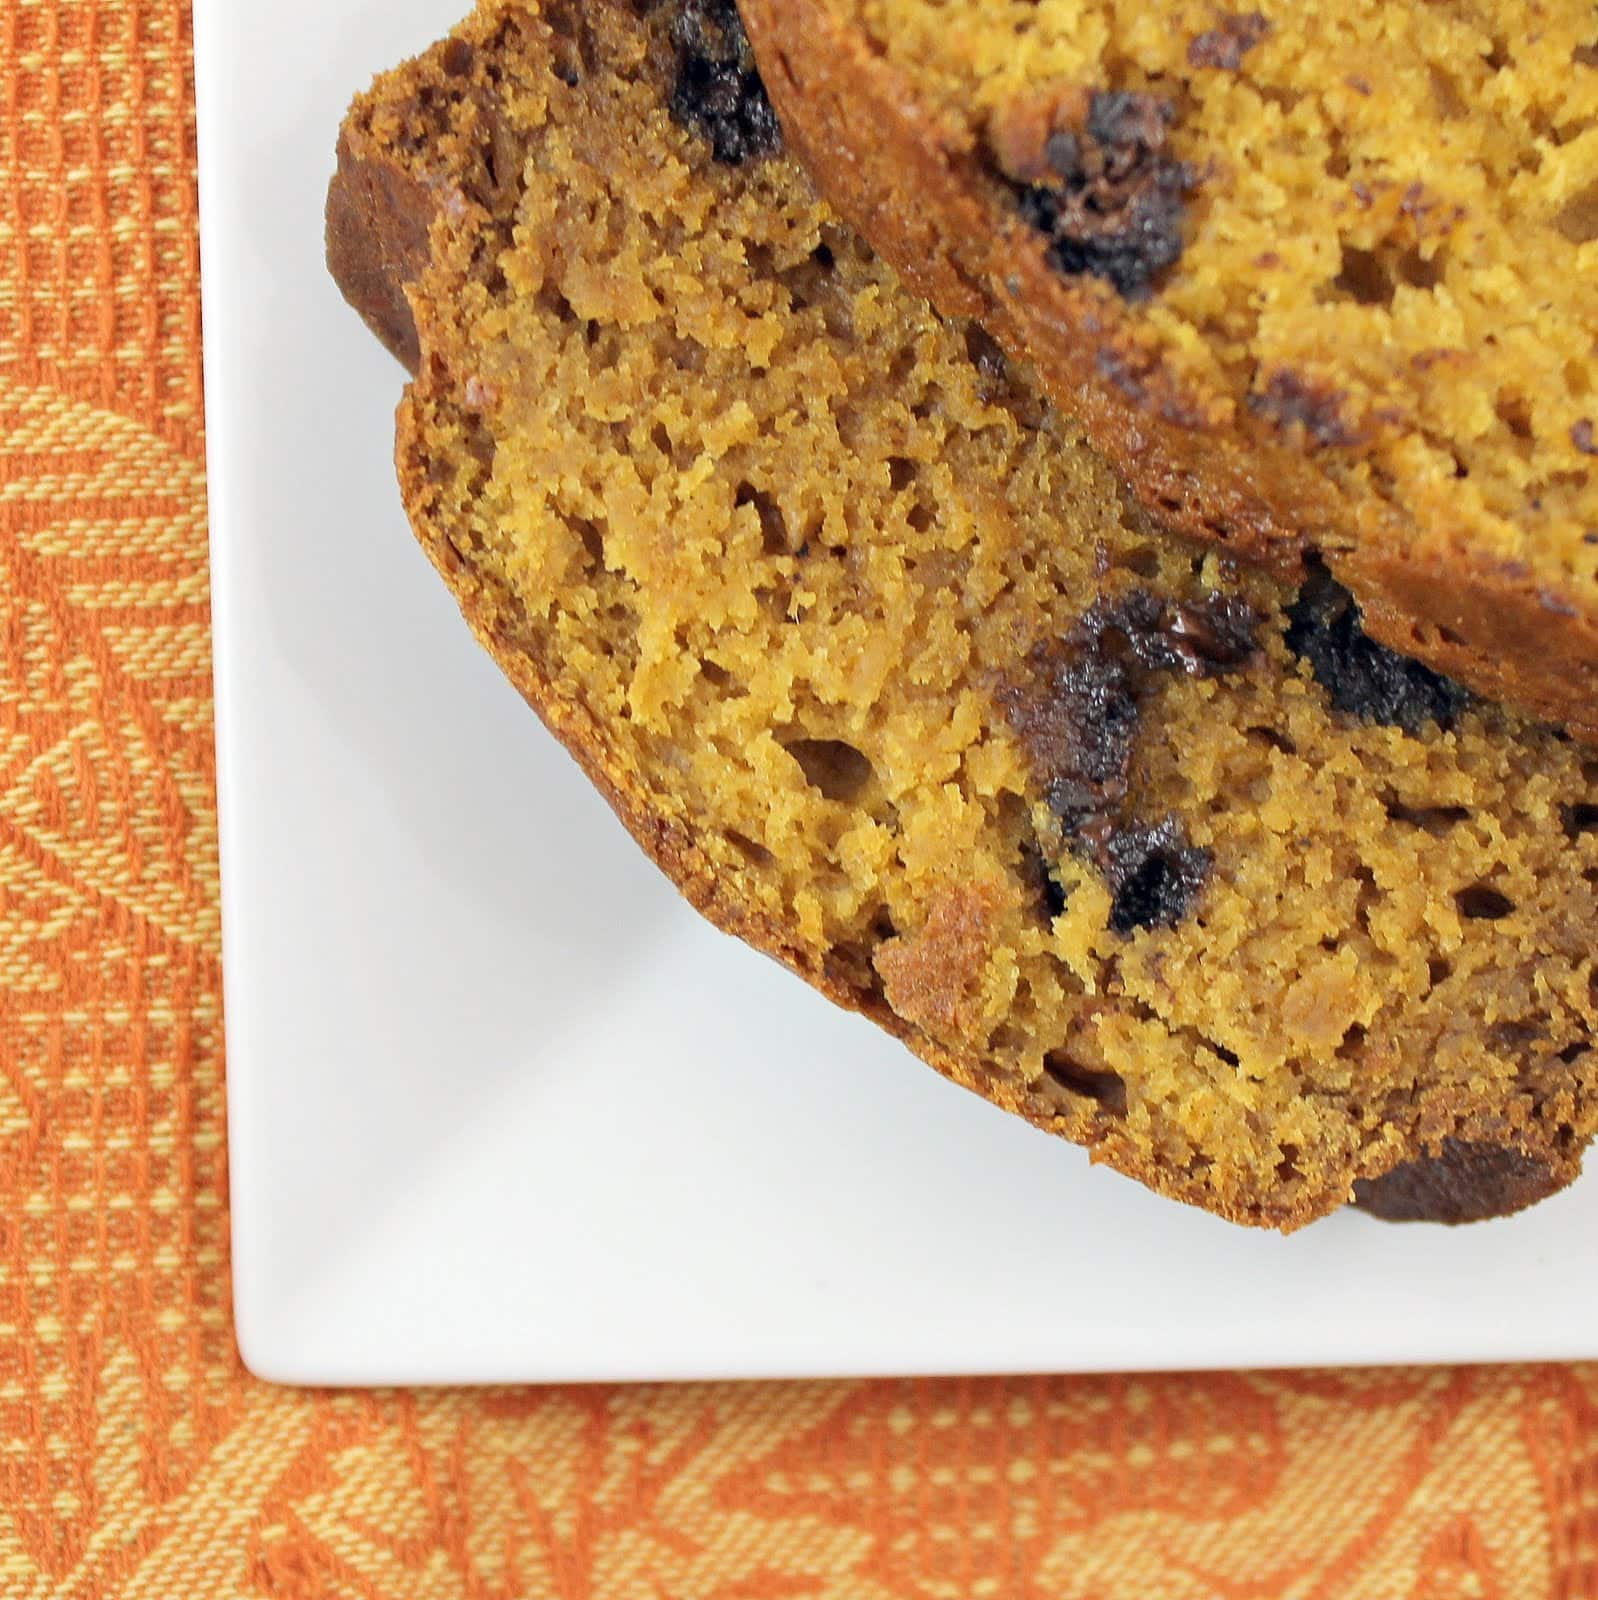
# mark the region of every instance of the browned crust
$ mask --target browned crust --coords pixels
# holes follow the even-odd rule
[[[773,957],[838,1005],[866,1014],[944,1076],[1044,1130],[1086,1145],[1092,1157],[1161,1193],[1243,1224],[1294,1229],[1325,1213],[1324,1203],[1260,1207],[1231,1199],[1185,1173],[1168,1170],[1141,1158],[1117,1137],[1115,1119],[1092,1111],[1066,1118],[1048,1098],[1026,1093],[950,1050],[892,1011],[874,978],[797,939],[794,928],[749,905],[697,843],[690,828],[661,814],[657,799],[612,748],[603,725],[543,669],[520,607],[495,574],[477,563],[470,530],[451,526],[418,423],[433,364],[446,365],[453,334],[428,295],[414,298],[407,291],[440,256],[463,253],[459,241],[492,219],[455,174],[426,171],[415,154],[401,155],[373,138],[360,101],[342,131],[327,207],[329,267],[346,296],[387,346],[422,377],[408,389],[399,411],[396,460],[404,503],[421,547],[449,587],[474,634],[553,735],[564,745],[642,849],[711,923]],[[1478,1160],[1465,1176],[1445,1146],[1441,1157],[1407,1162],[1390,1186],[1380,1177],[1365,1186],[1372,1211],[1408,1203],[1408,1215],[1446,1221],[1515,1210],[1572,1180],[1580,1159],[1516,1150],[1509,1164]],[[1492,1145],[1492,1129],[1467,1132],[1474,1151]],[[1531,1168],[1548,1174],[1545,1189],[1531,1195]]]
[[[1598,618],[1591,595],[1573,586],[1547,589],[1522,567],[1443,540],[1415,550],[1414,519],[1372,495],[1355,499],[1259,420],[1219,399],[1182,392],[1135,316],[1103,286],[1064,279],[1046,261],[1046,242],[1000,201],[979,155],[917,100],[912,84],[822,0],[739,0],[748,31],[789,144],[839,211],[945,314],[978,318],[1007,348],[1030,356],[1055,402],[1076,415],[1148,509],[1168,526],[1291,576],[1309,552],[1318,552],[1362,601],[1370,634],[1483,693],[1598,742]]]

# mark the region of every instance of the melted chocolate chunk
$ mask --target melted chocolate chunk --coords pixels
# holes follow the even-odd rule
[[[1354,1205],[1385,1222],[1425,1221],[1454,1225],[1512,1214],[1554,1193],[1567,1181],[1545,1162],[1513,1148],[1446,1137],[1437,1153],[1400,1164],[1382,1177],[1354,1183]]]
[[[1260,620],[1258,613],[1243,599],[1213,592],[1196,604],[1168,603],[1143,590],[1135,590],[1115,603],[1100,601],[1083,617],[1082,633],[1096,640],[1111,632],[1123,637],[1139,664],[1151,671],[1180,671],[1189,676],[1204,678],[1219,675],[1244,663],[1254,651],[1254,635]]]
[[[1049,175],[1020,191],[1022,217],[1052,240],[1047,259],[1057,270],[1069,275],[1088,274],[1108,280],[1126,299],[1142,298],[1181,255],[1185,198],[1196,182],[1190,168],[1167,152],[1168,129],[1175,113],[1169,103],[1149,94],[1094,90],[1086,99],[1086,114],[1079,124],[1056,127],[1047,137],[1042,151]]]
[[[1125,936],[1140,928],[1178,925],[1207,881],[1212,858],[1208,850],[1190,845],[1180,824],[1169,818],[1152,827],[1133,825],[1110,833],[1099,860],[1113,895],[1109,919],[1110,930]]]
[[[781,148],[782,133],[758,73],[734,0],[682,0],[670,23],[670,33],[677,50],[677,73],[669,103],[674,119],[709,139],[716,161],[734,165],[775,153]]]
[[[1237,669],[1252,655],[1259,615],[1240,598],[1212,593],[1195,602],[1177,604],[1138,588],[1115,600],[1096,603],[1067,637],[1040,647],[1031,657],[1031,680],[1008,691],[1005,708],[1041,784],[1044,799],[1071,850],[1101,871],[1112,893],[1109,927],[1120,934],[1180,921],[1206,881],[1211,862],[1209,852],[1191,845],[1175,818],[1150,826],[1125,817],[1131,761],[1141,709],[1137,681],[1144,674],[1178,672],[1203,679]]]
[[[1028,713],[1018,727],[1032,751],[1035,766],[1049,775],[1044,786],[1044,799],[1070,835],[1079,833],[1092,819],[1113,811],[1126,796],[1126,777],[1140,713],[1127,665],[1095,648],[1067,650],[1041,664],[1037,698],[1028,702]]]
[[[1444,729],[1451,727],[1470,700],[1468,691],[1453,681],[1371,639],[1363,630],[1361,613],[1351,594],[1319,564],[1314,564],[1288,614],[1287,646],[1309,664],[1315,678],[1329,693],[1336,709],[1415,734],[1430,720]]]
[[[1242,14],[1230,14],[1223,17],[1216,27],[1199,34],[1188,44],[1187,59],[1190,66],[1236,72],[1240,67],[1244,56],[1270,32],[1270,22],[1260,12]]]

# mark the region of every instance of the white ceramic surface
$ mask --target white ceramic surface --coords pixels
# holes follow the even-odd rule
[[[862,1021],[837,1012],[769,962],[710,930],[683,906],[476,647],[408,534],[391,476],[391,418],[402,375],[341,303],[322,266],[321,207],[340,113],[354,88],[447,28],[464,0],[197,0],[197,14],[236,1312],[245,1361],[263,1377],[336,1383],[1095,1369],[1598,1356],[1598,1179],[1513,1220],[1457,1231],[1394,1229],[1348,1214],[1290,1239],[1253,1235],[1164,1202],[943,1082]]]

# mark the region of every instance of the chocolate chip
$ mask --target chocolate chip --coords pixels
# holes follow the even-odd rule
[[[1580,453],[1590,456],[1598,456],[1598,439],[1595,439],[1595,429],[1593,421],[1588,418],[1580,418],[1570,427],[1570,437],[1573,444]]]
[[[1152,827],[1134,825],[1112,833],[1102,853],[1103,869],[1113,895],[1109,921],[1111,930],[1123,936],[1140,929],[1177,925],[1182,920],[1207,879],[1212,860],[1209,851],[1191,845],[1178,822],[1169,818]]]
[[[1172,603],[1139,588],[1116,599],[1097,602],[1067,636],[1033,652],[1028,680],[1005,691],[1006,713],[1024,747],[1048,805],[1072,851],[1098,868],[1111,890],[1110,929],[1124,935],[1138,928],[1171,925],[1184,916],[1209,874],[1210,853],[1191,846],[1173,818],[1151,827],[1123,817],[1139,716],[1137,673],[1176,672],[1204,678],[1237,669],[1252,655],[1259,615],[1242,599],[1212,593],[1192,602]]]
[[[1270,23],[1261,13],[1253,13],[1225,15],[1215,27],[1197,35],[1188,46],[1187,59],[1190,66],[1236,72],[1241,65],[1243,56],[1270,32]]]
[[[1289,624],[1285,638],[1289,648],[1308,663],[1317,681],[1329,692],[1335,709],[1376,722],[1396,726],[1414,735],[1429,721],[1444,729],[1450,728],[1469,702],[1469,692],[1455,682],[1373,640],[1363,631],[1361,613],[1350,593],[1316,562],[1288,612]]]
[[[1122,664],[1093,657],[1060,664],[1050,686],[1059,718],[1058,735],[1062,759],[1044,789],[1044,799],[1071,834],[1080,834],[1094,817],[1119,806],[1126,793],[1126,777],[1139,714],[1130,678]]]
[[[1201,677],[1242,664],[1254,650],[1252,631],[1258,620],[1251,608],[1244,608],[1240,602],[1226,601],[1223,607],[1176,606],[1167,627],[1167,637],[1182,656],[1184,670],[1193,676]],[[1242,623],[1245,611],[1249,621],[1246,631]]]
[[[1105,174],[1113,178],[1127,175],[1163,149],[1169,124],[1175,119],[1171,103],[1151,94],[1121,91],[1095,91],[1090,98],[1086,130],[1087,139],[1098,146],[1102,156],[1093,163],[1096,174],[1101,161]],[[1073,172],[1062,172],[1062,176],[1074,176]]]
[[[1254,635],[1261,617],[1245,600],[1212,592],[1198,602],[1169,604],[1137,589],[1114,604],[1099,603],[1084,616],[1082,628],[1095,636],[1112,631],[1124,637],[1139,664],[1152,671],[1180,671],[1197,678],[1216,676],[1243,664],[1255,652]]]
[[[781,131],[753,59],[734,0],[682,0],[670,23],[670,34],[677,51],[677,73],[669,104],[674,119],[709,139],[715,159],[730,165],[773,154],[782,146]]]
[[[1447,1138],[1436,1153],[1404,1162],[1380,1178],[1355,1182],[1354,1205],[1386,1221],[1421,1221],[1457,1224],[1510,1214],[1546,1197],[1567,1182],[1543,1161],[1513,1148]]]
[[[1190,168],[1167,152],[1168,132],[1175,113],[1170,103],[1150,94],[1099,90],[1085,96],[1061,96],[1057,116],[1083,116],[1080,125],[1069,123],[1048,129],[1041,145],[1042,162],[1009,160],[1010,169],[1027,173],[1046,168],[1037,181],[1020,188],[1019,203],[1024,220],[1051,239],[1048,260],[1066,275],[1087,274],[1107,280],[1127,299],[1146,297],[1159,277],[1181,257],[1185,198],[1196,182]],[[1078,108],[1085,98],[1085,116]]]

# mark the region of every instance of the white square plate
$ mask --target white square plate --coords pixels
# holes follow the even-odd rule
[[[339,119],[354,88],[447,29],[466,0],[198,0],[197,34],[237,1329],[250,1368],[278,1381],[342,1383],[1107,1369],[1598,1356],[1598,1181],[1590,1180],[1519,1219],[1448,1232],[1340,1216],[1290,1239],[1252,1234],[1162,1201],[941,1080],[862,1020],[837,1012],[773,964],[707,928],[681,903],[474,644],[405,527],[391,472],[391,419],[402,376],[338,297],[322,266],[322,203]]]

